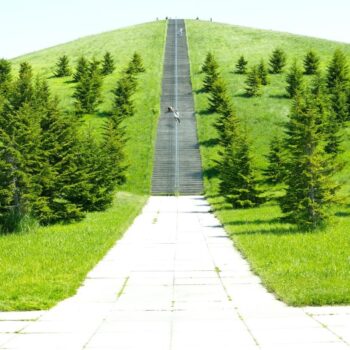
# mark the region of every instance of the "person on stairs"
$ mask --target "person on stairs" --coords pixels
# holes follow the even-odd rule
[[[169,105],[168,110],[169,114],[171,112],[173,115],[175,119],[175,121],[179,123],[180,125],[180,121],[181,122],[179,113],[174,107],[170,106]]]

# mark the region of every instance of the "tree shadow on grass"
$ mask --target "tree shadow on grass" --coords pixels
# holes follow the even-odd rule
[[[219,139],[217,138],[210,138],[210,139],[203,141],[199,142],[200,145],[206,147],[213,147],[217,145],[218,145],[219,141]]]
[[[204,177],[210,179],[214,177],[217,177],[219,173],[219,171],[217,167],[215,166],[213,166],[203,170],[202,175]]]
[[[196,89],[195,92],[197,94],[202,94],[206,92],[204,88],[198,88],[200,89]]]
[[[197,113],[202,116],[203,115],[211,115],[212,113],[213,112],[209,109],[205,109],[201,110]]]
[[[112,114],[111,112],[107,111],[100,111],[96,113],[96,116],[102,118],[106,118],[111,116]]]
[[[288,95],[284,93],[282,94],[273,94],[269,95],[269,97],[275,99],[288,100],[290,99]]]
[[[248,98],[254,98],[245,92],[240,92],[242,93],[238,93],[233,96],[237,97]]]
[[[262,219],[244,220],[234,220],[229,222],[225,222],[225,225],[238,225],[255,224],[253,225],[265,224],[284,223],[280,218],[275,218],[271,219],[263,220]]]
[[[343,211],[339,211],[335,213],[335,216],[340,217],[350,217],[350,212]]]
[[[238,232],[230,233],[229,234],[230,237],[237,236],[246,235],[250,235],[265,234],[281,236],[284,235],[289,235],[299,233],[310,234],[310,232],[308,231],[301,231],[301,229],[297,227],[291,227],[285,228],[281,227],[277,227],[275,228],[265,229],[243,230]]]
[[[71,79],[69,80],[64,81],[64,84],[72,84],[77,82]]]

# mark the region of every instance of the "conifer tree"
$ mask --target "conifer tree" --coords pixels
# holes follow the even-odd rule
[[[211,53],[208,53],[206,60],[202,68],[202,71],[204,68],[205,76],[203,82],[203,90],[208,93],[210,93],[213,85],[215,81],[219,78],[220,75],[218,69],[218,64],[214,57]]]
[[[88,68],[85,72],[80,78],[80,80],[75,89],[73,96],[76,102],[75,101],[76,114],[89,113],[93,113],[98,105],[102,102],[101,100],[102,76],[99,67],[99,61],[93,60],[89,63]]]
[[[35,201],[40,192],[40,188],[37,183],[37,179],[40,171],[40,153],[39,149],[40,139],[39,117],[27,101],[19,109],[9,108],[5,108],[0,118],[1,131],[0,134],[0,148],[1,160],[0,165],[1,181],[0,201],[1,205],[0,224],[4,231],[13,231],[18,229],[22,221],[31,215],[33,202]]]
[[[57,62],[56,65],[56,69],[54,73],[54,76],[57,77],[65,77],[70,75],[71,73],[69,65],[69,60],[67,55],[62,55],[64,56],[59,57]]]
[[[0,95],[2,94],[6,95],[10,87],[9,86],[10,83],[12,78],[11,75],[11,63],[8,61],[4,59],[0,59]]]
[[[33,93],[33,84],[32,79],[33,77],[32,68],[30,64],[26,62],[21,62],[19,70],[19,77],[15,83],[14,91],[11,95],[10,99],[11,105],[13,109],[18,110],[25,102],[30,103]]]
[[[221,113],[218,120],[214,125],[218,132],[219,136],[219,144],[225,148],[232,144],[239,135],[239,121],[236,115],[232,106],[229,106],[226,110]]]
[[[303,74],[296,61],[294,61],[287,75],[286,79],[287,85],[286,90],[290,98],[293,98],[302,87],[303,83]]]
[[[284,182],[283,181],[285,173],[284,166],[283,146],[283,142],[280,137],[276,135],[272,139],[270,143],[270,148],[269,153],[266,157],[268,161],[268,167],[265,169],[264,174],[266,183],[274,185]]]
[[[246,74],[247,72],[247,67],[248,61],[246,60],[245,59],[243,55],[238,59],[236,66],[236,70],[234,71],[238,74]]]
[[[255,174],[252,168],[252,161],[250,153],[248,141],[245,135],[237,135],[233,141],[223,151],[221,160],[219,166],[220,192],[234,208],[245,208],[254,207],[260,204],[262,200],[260,196],[260,192],[257,188],[257,182]]]
[[[124,120],[122,120],[115,115],[114,115],[105,123],[104,127],[102,149],[104,153],[105,165],[105,180],[108,181],[110,188],[114,189],[116,185],[120,185],[125,183],[126,179],[125,172],[128,166],[126,163],[125,149],[126,141],[125,133],[125,129],[123,125]]]
[[[303,62],[304,64],[304,74],[307,75],[312,75],[317,73],[319,69],[320,60],[319,58],[313,50],[309,50],[306,55]]]
[[[134,91],[134,87],[128,76],[129,75],[124,75],[117,81],[117,85],[113,93],[114,97],[114,101],[112,111],[112,115],[122,119],[133,116],[134,112],[134,104],[132,98]]]
[[[270,73],[273,74],[277,74],[282,73],[283,69],[286,64],[286,56],[285,52],[281,49],[280,48],[276,48],[272,53],[272,54],[269,60],[270,69]]]
[[[345,122],[349,120],[350,120],[350,117],[348,103],[348,98],[347,91],[344,87],[344,84],[339,83],[337,82],[336,84],[331,90],[329,94],[331,107],[334,120],[340,124],[341,125]]]
[[[261,84],[265,86],[268,85],[269,81],[268,76],[268,70],[266,66],[264,61],[262,59],[260,63],[257,67],[257,68],[261,82]]]
[[[280,198],[280,205],[282,210],[285,214],[286,219],[299,225],[304,228],[315,229],[324,223],[327,219],[329,211],[329,206],[335,199],[335,193],[338,187],[334,182],[332,177],[337,170],[336,157],[328,155],[324,149],[325,136],[322,130],[322,123],[324,116],[320,114],[320,109],[311,93],[305,90],[296,95],[290,116],[290,119],[286,127],[286,173],[285,178],[286,188],[286,192],[284,196]]]
[[[113,58],[110,52],[107,51],[104,56],[104,58],[102,64],[102,75],[108,75],[112,73],[115,69],[114,59]],[[141,63],[141,68],[142,66],[142,61]]]
[[[328,67],[327,72],[327,85],[329,96],[330,94],[331,107],[333,111],[333,116],[340,124],[350,119],[349,107],[348,102],[348,97],[350,86],[350,81],[349,70],[346,57],[344,53],[341,50],[337,49],[334,53],[331,61]]]
[[[340,49],[336,49],[334,53],[331,61],[328,67],[327,72],[327,87],[331,90],[336,87],[347,88],[349,84],[349,70],[346,57],[344,53]]]
[[[210,92],[210,96],[208,97],[210,110],[213,113],[223,113],[229,108],[230,102],[230,100],[227,93],[227,88],[224,80],[220,77],[215,81],[214,82]]]
[[[76,220],[84,217],[80,197],[89,190],[86,181],[86,172],[81,166],[81,159],[85,157],[81,151],[78,133],[79,124],[77,120],[66,115],[61,114],[58,107],[58,100],[49,96],[45,112],[41,120],[42,140],[40,145],[44,158],[42,169],[42,175],[39,182],[41,186],[40,201],[34,208],[35,215],[42,223],[47,224],[59,221],[63,221]]]
[[[74,82],[80,82],[82,76],[87,72],[89,64],[88,60],[83,56],[81,56],[78,60],[76,66],[75,72],[73,76]]]
[[[131,61],[130,61],[126,70],[126,73],[130,75],[132,75],[140,73],[145,72],[145,70],[142,58],[139,53],[135,52],[132,57]]]
[[[257,66],[253,66],[248,73],[246,81],[246,86],[245,91],[246,89],[246,94],[251,97],[255,96],[259,96],[262,94],[261,87],[262,89],[262,84],[259,72]]]
[[[212,71],[213,70],[217,70],[218,68],[218,64],[214,56],[211,52],[208,52],[206,56],[205,60],[202,66],[201,71],[203,73],[207,73]]]

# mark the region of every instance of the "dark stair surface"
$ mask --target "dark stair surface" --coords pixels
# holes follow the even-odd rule
[[[161,113],[158,126],[152,182],[152,194],[157,195],[194,195],[203,193],[202,172],[201,161],[198,142],[190,70],[185,24],[184,20],[169,20],[168,27],[164,61],[161,104]],[[181,123],[177,123],[172,112],[166,111],[170,105],[179,112]]]

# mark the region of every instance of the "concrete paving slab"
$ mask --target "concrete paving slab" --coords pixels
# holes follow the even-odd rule
[[[3,345],[10,341],[15,335],[16,334],[10,333],[0,333],[0,348],[3,349],[2,345]]]

